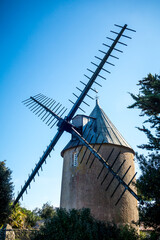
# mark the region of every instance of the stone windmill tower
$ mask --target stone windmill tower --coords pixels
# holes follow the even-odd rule
[[[63,150],[61,154],[64,160],[63,165],[63,172],[61,192],[61,201],[60,206],[68,210],[73,208],[78,209],[85,207],[91,209],[91,213],[98,219],[106,221],[113,221],[117,224],[130,223],[138,220],[137,200],[127,191],[125,191],[123,185],[119,184],[118,180],[105,168],[101,164],[90,152],[87,148],[80,143],[74,136]],[[96,105],[90,115],[91,116],[77,115],[73,119],[73,123],[82,135],[99,153],[102,157],[106,159],[109,164],[113,169],[128,185],[131,181],[135,175],[135,170],[133,158],[134,158],[134,151],[121,135],[101,108],[97,99],[96,101]],[[130,187],[135,191],[134,187],[131,183]]]

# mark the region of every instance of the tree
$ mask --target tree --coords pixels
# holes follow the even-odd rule
[[[22,212],[26,215],[25,223],[25,227],[28,228],[34,227],[35,226],[37,221],[41,219],[41,218],[34,213],[34,211],[29,210],[25,208],[22,208]]]
[[[7,220],[10,214],[11,210],[10,204],[12,200],[13,196],[13,183],[11,181],[11,171],[10,169],[6,167],[5,161],[1,161],[0,164],[0,226],[4,224]]]
[[[18,202],[13,209],[12,207],[12,212],[10,216],[8,221],[10,225],[14,228],[22,229],[25,228],[30,228],[35,226],[37,221],[40,220],[40,217],[34,213],[34,211],[29,210],[23,207],[22,208]]]
[[[142,173],[140,177],[137,181],[137,185],[138,191],[145,201],[145,205],[140,205],[140,221],[144,223],[145,226],[153,227],[156,231],[160,231],[160,178],[160,76],[156,75],[148,74],[148,76],[139,82],[137,86],[140,86],[138,95],[131,94],[131,95],[135,102],[128,108],[137,108],[141,110],[140,116],[143,116],[148,119],[144,121],[144,125],[140,128],[140,126],[138,129],[146,134],[148,142],[138,147],[149,151],[147,156],[140,154],[136,154],[137,159]]]
[[[136,230],[130,227],[126,226],[122,227],[122,226],[118,228],[115,224],[105,224],[105,223],[95,219],[91,214],[89,209],[83,209],[77,210],[73,209],[67,212],[65,209],[56,209],[56,213],[49,221],[45,221],[44,226],[39,230],[32,240],[79,240],[83,239],[88,240],[97,240],[101,239],[106,240],[111,240],[115,239],[120,240],[128,240],[126,239],[135,240],[139,239],[137,233],[136,235]]]
[[[54,207],[47,202],[48,203],[43,204],[42,209],[35,209],[33,212],[41,218],[46,220],[51,218],[55,215],[55,211]]]
[[[146,135],[148,139],[148,144],[144,144],[140,146],[139,147],[144,149],[153,151],[154,150],[160,150],[160,115],[159,117],[160,111],[160,76],[156,75],[154,76],[150,74],[148,74],[148,76],[142,80],[141,79],[137,85],[140,86],[138,95],[131,94],[132,98],[136,101],[128,108],[137,108],[141,110],[141,112],[140,116],[144,116],[148,118],[144,123],[149,123],[152,130],[153,128],[155,134],[154,134],[148,129],[144,126],[138,129],[142,131],[146,134]]]
[[[17,203],[14,207],[13,209],[12,207],[12,212],[9,218],[9,224],[14,228],[16,228],[21,229],[25,227],[25,222],[27,217],[25,213],[23,212],[22,208],[21,208],[19,203]]]

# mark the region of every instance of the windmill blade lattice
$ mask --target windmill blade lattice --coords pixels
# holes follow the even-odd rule
[[[42,121],[46,123],[51,128],[56,124],[59,119],[58,114],[59,116],[59,113],[61,118],[63,115],[67,110],[67,108],[63,107],[62,104],[58,103],[56,103],[56,101],[43,95],[44,94],[37,94],[35,96],[23,101],[23,102],[25,105],[27,107],[34,113],[40,117]]]
[[[112,168],[102,156],[77,132],[75,128],[70,122],[78,109],[84,110],[79,106],[83,103],[86,105],[90,105],[83,100],[86,96],[92,99],[94,99],[87,93],[91,90],[95,92],[97,91],[91,86],[95,83],[98,87],[102,85],[96,81],[97,78],[106,79],[100,74],[101,70],[105,72],[110,73],[109,71],[104,68],[104,65],[107,64],[114,66],[114,63],[108,62],[108,58],[112,58],[119,59],[116,56],[111,54],[114,51],[122,53],[122,51],[114,47],[118,44],[126,46],[126,44],[118,40],[122,37],[131,39],[130,37],[124,34],[124,30],[135,31],[126,27],[128,26],[125,24],[124,26],[114,25],[122,30],[120,32],[110,31],[114,34],[116,34],[116,39],[108,38],[108,39],[114,42],[109,46],[104,43],[104,46],[109,48],[107,52],[100,50],[101,53],[104,54],[103,58],[96,56],[95,55],[96,59],[100,60],[99,64],[91,62],[96,68],[95,70],[87,69],[92,75],[90,76],[84,75],[89,79],[87,83],[81,82],[84,86],[83,90],[77,87],[80,92],[80,95],[74,94],[77,99],[75,102],[71,101],[73,105],[67,116],[63,119],[60,117],[65,113],[67,109],[63,107],[60,103],[56,104],[55,100],[47,97],[42,94],[39,94],[24,101],[24,104],[33,112],[41,118],[46,124],[52,128],[58,121],[58,130],[56,134],[49,145],[46,149],[42,156],[23,187],[14,202],[14,206],[19,200],[30,185],[33,179],[34,181],[35,176],[39,171],[42,167],[43,164],[64,132],[64,130],[74,135],[78,138],[80,142],[84,144],[90,151],[103,165],[103,167],[108,169],[108,170],[118,181],[121,184],[125,187],[125,191],[128,190],[136,199],[140,200],[136,194],[129,186],[129,184],[126,184]],[[90,165],[91,168],[94,161]]]
[[[94,70],[92,70],[88,68],[86,69],[93,74],[91,76],[85,75],[84,76],[90,80],[86,83],[82,82],[84,81],[79,81],[84,85],[84,89],[82,91],[81,89],[77,87],[77,89],[81,92],[78,98],[77,94],[76,97],[77,98],[76,102],[75,102],[71,100],[69,101],[74,104],[73,105],[67,117],[68,119],[68,121],[70,121],[80,106],[84,101],[84,99],[87,95],[89,97],[90,95],[88,94],[89,90],[96,92],[96,91],[92,86],[94,83],[100,85],[98,86],[102,86],[98,83],[94,81],[99,77],[105,80],[107,79],[101,75],[100,74],[101,70],[106,72],[109,73],[111,73],[109,71],[104,68],[105,64],[113,65],[113,66],[115,65],[107,61],[109,58],[110,57],[118,59],[120,59],[114,55],[110,54],[115,50],[115,46],[118,44],[121,44],[125,46],[127,46],[128,45],[124,43],[119,41],[121,37],[127,38],[126,37],[131,38],[123,34],[125,30],[127,30],[135,32],[135,30],[127,28],[127,24],[126,23],[123,27],[119,25],[115,24],[115,26],[121,28],[120,33],[112,31],[112,33],[116,34],[118,36],[114,39],[112,39],[113,42],[106,53],[106,51],[98,50],[105,56],[101,57],[103,58],[96,56],[95,57],[100,60],[99,64],[94,64],[96,63],[90,62],[97,68]],[[84,112],[85,112],[82,108],[80,109]]]

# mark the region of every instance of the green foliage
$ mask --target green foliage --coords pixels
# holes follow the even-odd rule
[[[12,209],[12,213],[9,218],[9,224],[14,228],[22,229],[25,228],[30,228],[34,226],[35,226],[36,223],[40,218],[31,211],[26,209],[27,208],[23,208],[17,203],[15,207]]]
[[[25,227],[25,222],[26,218],[27,218],[25,213],[23,211],[19,204],[17,203],[15,207],[12,209],[12,213],[9,218],[9,224],[14,228],[18,228],[20,229]]]
[[[148,76],[142,80],[141,79],[137,85],[140,86],[138,95],[131,94],[131,95],[135,101],[129,108],[135,108],[135,107],[141,110],[142,112],[141,116],[143,116],[145,115],[151,118],[151,119],[154,118],[153,116],[160,112],[160,76],[157,75],[153,76],[152,74],[148,74]]]
[[[33,213],[38,216],[42,219],[46,219],[45,220],[52,218],[55,214],[55,210],[54,207],[47,202],[48,203],[43,204],[42,209],[35,208],[37,209],[33,210]]]
[[[137,159],[138,159],[140,164],[140,168],[142,172],[142,174],[138,180],[137,181],[137,185],[139,192],[143,197],[144,200],[153,200],[157,202],[159,202],[160,198],[160,170],[159,172],[160,166],[160,155],[157,153],[152,153],[147,156],[139,155],[137,153]]]
[[[53,206],[49,205],[49,203],[44,204],[42,208],[43,209],[40,209],[36,208],[36,209],[32,211],[25,208],[21,207],[19,203],[18,202],[14,208],[12,208],[12,212],[9,218],[9,224],[14,228],[22,229],[26,228],[29,229],[35,226],[37,221],[43,219],[49,219],[53,217],[55,213]]]
[[[149,123],[151,128],[151,129],[155,129],[152,132],[144,126],[138,129],[142,131],[146,134],[146,135],[148,139],[148,144],[144,144],[140,146],[141,148],[149,150],[160,150],[160,99],[160,76],[156,75],[154,76],[150,74],[148,74],[148,76],[142,80],[139,81],[138,86],[140,86],[138,95],[131,94],[131,95],[135,102],[128,108],[137,108],[141,110],[141,112],[140,116],[144,116],[148,118],[147,119],[144,123]]]
[[[118,239],[127,240],[134,240],[139,239],[139,237],[135,229],[135,228],[132,227],[128,225],[124,225],[126,226],[120,226],[119,229],[120,231],[119,232],[120,238]]]
[[[148,227],[148,226],[153,228],[154,229],[158,231],[160,231],[159,226],[160,222],[159,218],[160,214],[160,207],[156,205],[158,204],[155,202],[145,202],[145,205],[140,205],[140,218],[142,223],[143,221],[144,227]]]
[[[140,232],[140,240],[159,240],[159,234],[158,234],[155,232]]]
[[[40,231],[35,235],[34,240],[79,240],[83,239],[88,240],[100,240],[98,239],[107,240],[115,240],[113,239],[122,240],[128,240],[126,239],[134,240],[138,239],[138,235],[136,234],[135,230],[127,226],[118,228],[115,224],[110,224],[106,225],[105,223],[95,219],[91,215],[89,209],[85,209],[77,210],[73,209],[67,212],[65,209],[57,209],[55,215],[48,221],[46,221],[43,227],[41,227]]]
[[[30,230],[22,229],[18,231],[15,231],[15,240],[31,240],[37,230],[32,230],[34,229]]]
[[[11,211],[10,204],[12,200],[13,194],[13,183],[11,181],[11,170],[5,166],[5,161],[1,161],[3,162],[0,162],[0,226],[5,223],[6,223],[7,220]]]
[[[35,226],[37,221],[40,220],[40,217],[35,214],[34,211],[28,210],[26,208],[22,208],[22,212],[26,215],[25,223],[25,227],[28,228],[34,227]]]
[[[139,82],[139,94],[135,95],[131,94],[131,95],[135,102],[128,108],[137,108],[142,110],[140,116],[144,116],[148,119],[144,123],[145,126],[137,129],[144,132],[148,139],[148,143],[140,146],[139,147],[150,151],[147,156],[137,154],[137,158],[142,174],[137,181],[137,185],[138,191],[145,201],[146,201],[144,205],[140,205],[140,221],[143,222],[144,226],[153,227],[156,231],[160,231],[160,217],[159,219],[160,213],[160,76],[156,75],[154,76],[148,73],[148,76]],[[146,124],[149,124],[149,130],[146,126]]]

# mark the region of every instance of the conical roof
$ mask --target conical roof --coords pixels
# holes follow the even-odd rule
[[[131,147],[122,136],[119,132],[102,109],[99,104],[98,99],[96,99],[96,105],[90,115],[89,116],[80,115],[87,118],[88,120],[87,124],[84,125],[83,128],[82,134],[85,139],[91,144],[95,144],[96,143],[98,144],[105,143],[123,146],[132,149]],[[62,155],[65,150],[69,148],[74,147],[78,144],[80,145],[78,141],[74,138],[72,138],[72,139],[62,151]]]
[[[93,127],[93,131],[95,130],[97,135],[99,135],[98,140],[95,142],[100,143],[103,141],[105,143],[110,143],[112,144],[125,146],[131,148],[130,146],[122,136],[117,129],[113,124],[105,113],[100,106],[98,100],[96,100],[96,105],[92,112],[91,111],[90,117],[95,118],[95,122]]]

